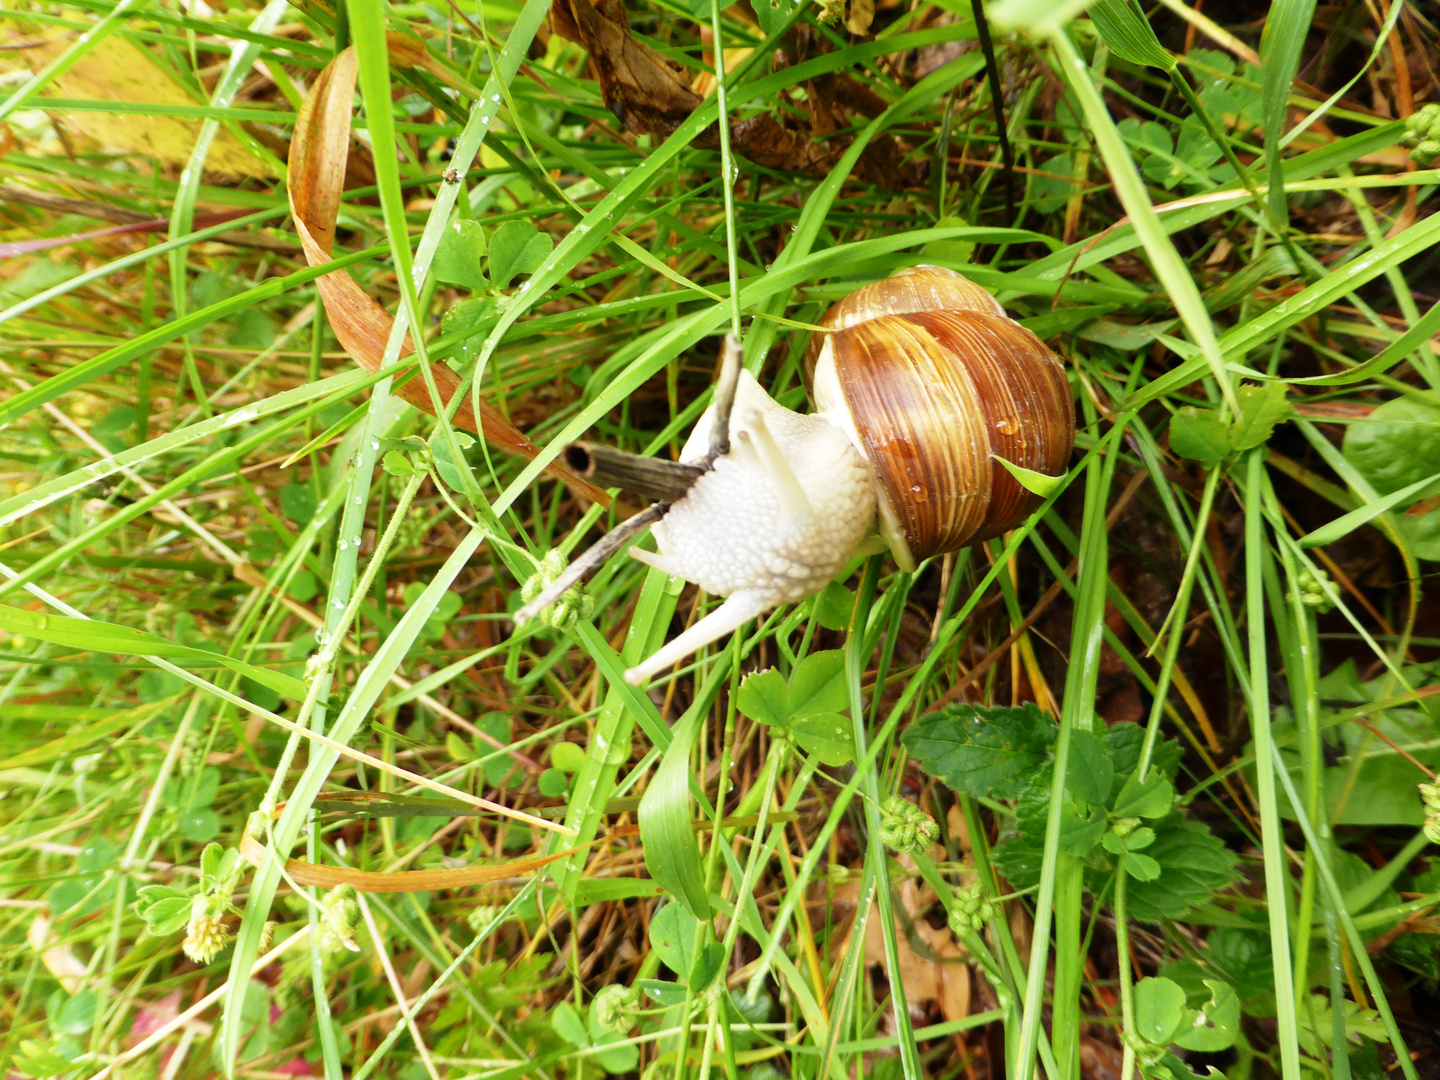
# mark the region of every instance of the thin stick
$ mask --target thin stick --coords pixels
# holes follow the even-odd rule
[[[714,395],[714,421],[711,431],[711,443],[709,451],[697,464],[704,469],[710,469],[717,459],[728,454],[730,449],[730,419],[741,369],[742,352],[738,339],[732,334],[726,336],[722,349],[721,368]]]
[[[983,0],[971,0],[980,44],[985,60],[987,76],[1004,164],[1004,189],[1007,217],[1010,223],[1014,224],[1015,218],[1013,182],[1015,170],[1013,152],[1009,141],[1004,112],[1003,93],[998,65],[983,8]]]

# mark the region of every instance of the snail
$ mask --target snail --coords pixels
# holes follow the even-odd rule
[[[774,607],[801,600],[820,590],[855,557],[889,550],[902,569],[998,535],[1020,523],[1038,502],[996,458],[1049,475],[1063,474],[1074,440],[1074,410],[1064,366],[1036,336],[1008,317],[992,295],[951,270],[920,265],[853,292],[827,311],[805,354],[805,378],[816,412],[804,416],[778,405],[740,365],[738,345],[728,339],[714,404],[700,417],[675,464],[585,444],[567,448],[567,464],[601,484],[622,486],[660,501],[610,532],[516,616],[522,624],[649,525],[660,553],[631,548],[632,557],[727,599],[718,607],[625,674],[636,685]]]

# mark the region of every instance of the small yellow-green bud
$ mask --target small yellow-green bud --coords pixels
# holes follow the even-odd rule
[[[595,1012],[596,1024],[601,1030],[623,1034],[635,1025],[637,1012],[640,1006],[640,991],[638,987],[610,984],[599,991],[593,1000],[592,1007]]]
[[[562,632],[570,632],[579,621],[590,618],[595,611],[595,601],[583,584],[578,584],[565,591],[560,598],[540,612],[539,617],[547,625]],[[522,599],[528,603],[535,599],[560,577],[567,565],[567,559],[559,549],[552,549],[543,558],[534,572],[522,587]]]
[[[1329,575],[1321,567],[1312,568],[1307,566],[1301,568],[1295,579],[1296,587],[1301,604],[1323,614],[1334,606],[1330,596],[1333,589]]]
[[[1423,833],[1430,842],[1440,846],[1440,782],[1419,784],[1418,789],[1421,796],[1426,815],[1423,827]]]
[[[191,912],[182,949],[186,955],[197,964],[206,965],[212,962],[229,941],[229,932],[221,921],[228,899],[217,903],[218,897],[199,893],[193,898]]]
[[[1141,819],[1137,817],[1128,817],[1115,820],[1111,826],[1112,830],[1117,836],[1124,837],[1129,836],[1141,823]]]
[[[323,953],[330,954],[345,950],[358,953],[360,949],[355,939],[361,918],[356,890],[352,885],[343,884],[331,890],[321,901],[322,915],[316,933],[316,940]]]
[[[487,932],[495,921],[501,909],[496,905],[482,905],[472,908],[466,917],[468,926],[476,935],[481,935]]]
[[[996,913],[995,904],[984,897],[978,883],[955,891],[953,904],[948,914],[948,923],[953,933],[958,937],[982,932],[985,923],[993,919]]]
[[[939,830],[937,823],[918,806],[897,794],[886,799],[881,808],[880,841],[898,853],[916,854],[925,852],[938,840]]]

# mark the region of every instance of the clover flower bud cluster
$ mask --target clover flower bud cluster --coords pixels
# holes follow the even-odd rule
[[[232,902],[233,893],[239,882],[242,872],[242,862],[235,850],[222,854],[218,844],[208,845],[202,861],[201,887],[190,900],[190,907],[182,949],[186,956],[199,965],[209,965],[230,941],[230,932],[222,920],[226,914],[235,912]]]
[[[465,918],[469,927],[476,935],[486,934],[496,920],[501,910],[498,905],[490,904],[481,904],[471,909]]]
[[[976,883],[956,891],[954,905],[948,913],[948,923],[953,933],[958,937],[980,933],[987,922],[995,917],[995,905],[983,896],[980,886]]]
[[[230,905],[230,893],[228,889],[220,892],[198,894],[194,897],[182,947],[184,954],[197,964],[206,965],[212,962],[229,941],[229,932],[221,920]]]
[[[1301,603],[1319,613],[1329,611],[1334,605],[1330,598],[1331,588],[1331,578],[1322,568],[1303,567],[1295,580]]]
[[[595,997],[592,1004],[597,1026],[603,1030],[620,1034],[627,1032],[635,1025],[641,1002],[640,988],[612,983],[601,989]]]
[[[577,623],[592,616],[595,609],[595,600],[582,583],[569,589],[554,603],[543,609],[539,614],[540,619],[548,626],[565,633],[572,631]],[[522,599],[528,603],[541,595],[549,585],[557,580],[568,564],[565,555],[557,549],[553,549],[543,557],[535,572],[522,586]]]
[[[1418,786],[1426,816],[1423,827],[1424,836],[1432,843],[1440,845],[1440,782],[1433,783],[1423,783]]]
[[[935,820],[918,806],[898,794],[886,799],[881,808],[881,821],[879,837],[885,845],[898,853],[907,854],[925,853],[938,840],[939,828]]]
[[[1404,145],[1410,148],[1410,158],[1418,164],[1427,167],[1440,158],[1440,103],[1428,103],[1405,120],[1405,133],[1401,140]]]
[[[360,949],[355,939],[361,918],[361,914],[354,885],[342,884],[331,890],[320,902],[322,913],[315,940],[323,954],[331,954],[346,950],[359,953]]]

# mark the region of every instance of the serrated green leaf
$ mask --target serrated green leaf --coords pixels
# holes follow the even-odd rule
[[[554,240],[548,233],[541,232],[533,222],[526,220],[516,220],[501,225],[490,239],[488,263],[491,281],[497,289],[508,288],[515,275],[532,273],[541,267],[554,249]]]
[[[1236,393],[1241,412],[1230,425],[1230,446],[1233,451],[1240,452],[1262,445],[1268,441],[1275,427],[1293,414],[1293,407],[1285,400],[1286,386],[1281,382],[1271,382],[1261,385],[1244,385]]]
[[[1186,1006],[1185,993],[1179,985],[1167,978],[1147,977],[1135,984],[1133,991],[1133,1008],[1136,1033],[1149,1043],[1160,1046],[1168,1045],[1182,1025],[1191,1019],[1191,1011]]]
[[[809,654],[796,668],[789,681],[789,714],[792,719],[802,719],[828,713],[840,713],[849,706],[848,692],[844,678],[844,653],[840,650],[829,650]]]
[[[764,671],[752,673],[743,680],[736,696],[736,707],[742,714],[759,723],[769,726],[787,726],[791,718],[789,688],[783,676],[773,668]]]
[[[484,289],[488,283],[480,265],[487,249],[485,230],[477,220],[461,219],[452,222],[442,233],[431,267],[431,272],[437,279],[474,290]]]
[[[1132,774],[1126,781],[1116,798],[1112,813],[1117,818],[1137,817],[1144,818],[1158,818],[1168,813],[1174,798],[1174,788],[1168,779],[1152,771],[1143,784]]]
[[[1144,857],[1153,859],[1160,866],[1160,875],[1151,881],[1132,881],[1129,892],[1129,905],[1133,919],[1152,922],[1181,918],[1195,907],[1208,901],[1216,891],[1231,883],[1238,860],[1203,824],[1186,821],[1178,814],[1172,814],[1156,823],[1156,840],[1145,850]]]
[[[1088,855],[1102,838],[1107,835],[1107,819],[1103,813],[1092,807],[1084,818],[1067,805],[1061,812],[1061,831],[1059,841],[1059,851],[1082,858]]]
[[[840,713],[821,713],[793,722],[790,727],[797,744],[804,750],[830,767],[838,767],[854,762],[855,756],[852,722]]]
[[[1105,739],[1115,775],[1111,789],[1117,791],[1136,769],[1145,737],[1145,729],[1136,723],[1121,722],[1109,726]],[[1151,772],[1161,774],[1173,779],[1183,754],[1178,742],[1172,739],[1165,739],[1157,742],[1151,757]]]
[[[1110,797],[1113,778],[1113,767],[1105,743],[1093,733],[1083,730],[1076,730],[1071,733],[1069,762],[1066,777],[1066,789],[1075,797],[1093,805],[1104,805]]]
[[[1015,798],[1035,771],[1048,761],[1058,728],[1032,702],[1016,708],[990,708],[958,704],[923,716],[909,727],[902,740],[908,751],[926,771],[960,792],[976,796]]]
[[[1206,957],[1210,965],[1223,976],[1236,990],[1241,999],[1246,1002],[1273,992],[1273,961],[1270,941],[1267,933],[1263,929],[1248,930],[1231,927],[1218,927],[1206,939]]]
[[[1178,410],[1171,419],[1169,426],[1169,441],[1172,452],[1182,457],[1209,463],[1222,461],[1229,456],[1231,448],[1229,428],[1216,410],[1193,407],[1185,407]]]

